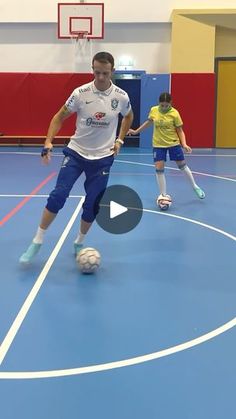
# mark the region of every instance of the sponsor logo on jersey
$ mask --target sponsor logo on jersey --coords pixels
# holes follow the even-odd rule
[[[92,118],[90,117],[86,119],[86,124],[87,126],[91,126],[92,122]]]
[[[94,119],[91,117],[90,117],[86,119],[86,126],[89,126],[99,128],[105,128],[109,127],[110,123],[105,121],[101,121],[99,118],[95,119]],[[100,117],[103,118],[103,117],[104,116]],[[105,115],[104,113],[103,115]]]
[[[111,102],[111,106],[112,110],[116,110],[118,106],[119,102],[117,99],[112,99]]]
[[[122,90],[118,88],[117,89],[116,87],[115,92],[123,95],[126,95],[126,93]]]
[[[96,112],[94,115],[94,117],[97,119],[95,120],[100,120],[105,117],[106,113],[100,112]]]
[[[91,88],[89,87],[85,88],[79,88],[79,93],[83,93],[91,91]]]

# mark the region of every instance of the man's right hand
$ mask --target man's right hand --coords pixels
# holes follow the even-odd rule
[[[53,144],[49,142],[47,142],[44,147],[41,152],[41,156],[43,164],[47,164],[46,165],[50,163],[51,157],[51,153],[53,146]]]
[[[136,135],[136,130],[132,129],[129,129],[127,134],[130,135]]]

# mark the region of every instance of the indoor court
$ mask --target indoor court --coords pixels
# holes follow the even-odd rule
[[[40,253],[29,268],[20,268],[18,258],[35,230],[35,218],[39,217],[44,202],[52,186],[62,158],[62,153],[56,149],[50,167],[39,166],[39,149],[18,148],[12,149],[3,148],[0,154],[3,175],[1,179],[1,247],[2,251],[1,308],[1,346],[0,350],[2,410],[5,418],[18,416],[26,418],[59,417],[97,417],[130,418],[157,417],[208,418],[233,417],[235,374],[235,283],[234,279],[235,259],[234,175],[235,150],[196,150],[187,160],[207,193],[207,200],[198,200],[183,177],[172,164],[167,165],[169,189],[174,201],[169,212],[160,212],[156,205],[156,186],[151,153],[132,148],[125,150],[117,158],[112,170],[110,184],[127,184],[138,192],[144,207],[143,219],[135,229],[124,235],[106,233],[95,223],[85,244],[97,248],[101,254],[102,262],[96,274],[88,276],[79,273],[72,251],[74,238],[78,225],[78,217],[74,216],[84,192],[80,181],[72,191],[72,195],[50,230]],[[47,183],[35,194],[29,195],[48,177]],[[17,183],[14,174],[9,178],[9,165],[17,172]]]

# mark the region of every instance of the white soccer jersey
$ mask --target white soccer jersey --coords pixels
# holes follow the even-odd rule
[[[97,90],[93,81],[75,89],[64,105],[71,113],[77,112],[76,129],[75,133],[71,138],[68,147],[74,150],[87,159],[96,159],[111,155],[111,147],[113,147],[116,136],[119,112],[124,116],[130,112],[131,108],[130,101],[127,93],[112,83],[110,87],[105,91],[101,91]]]

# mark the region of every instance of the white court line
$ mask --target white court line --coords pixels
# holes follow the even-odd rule
[[[185,154],[189,157],[236,157],[236,154],[196,154],[190,153],[192,154]],[[5,151],[7,152],[0,151],[0,154],[15,155],[29,155],[40,156],[41,154],[41,152],[17,152]],[[148,152],[146,153],[120,153],[120,155],[125,156],[153,156],[153,153]],[[63,153],[59,153],[53,152],[53,156],[62,157],[65,155]]]
[[[184,154],[185,156],[192,157],[236,157],[236,154],[198,154],[190,153],[192,154],[186,153],[188,154]],[[153,153],[125,153],[122,152],[118,155],[121,156],[153,156]]]
[[[61,236],[45,265],[25,301],[8,332],[3,341],[0,347],[0,365],[1,365],[13,341],[25,318],[39,291],[49,271],[61,248],[74,223],[83,204],[85,198],[82,198],[79,203],[74,212]]]
[[[41,152],[15,152],[7,151],[3,152],[5,151],[0,151],[0,154],[7,155],[5,154],[10,155],[31,155],[40,156],[41,154]]]
[[[191,170],[192,173],[195,174],[203,176],[210,177],[218,179],[225,180],[233,182],[236,182],[236,179],[234,179],[227,177],[219,176],[211,174],[201,172],[193,171]],[[120,160],[115,160],[115,162],[131,164],[136,165],[138,165],[152,167],[154,168],[154,164],[142,163],[138,162],[134,162],[126,160],[122,160],[118,159]],[[180,172],[180,169],[171,167],[165,166],[166,169],[172,170]]]
[[[171,214],[167,212],[161,212],[154,210],[143,209],[144,212],[156,214],[157,213],[158,215],[165,216],[172,218],[174,218],[186,221],[203,227],[216,232],[234,241],[236,241],[236,236],[233,235],[223,230],[208,224],[201,222],[197,220],[182,216],[174,214]]]
[[[31,196],[33,195],[29,195],[25,194],[27,195],[21,194],[23,195],[17,194],[0,194],[0,199],[1,197],[14,198],[23,197],[40,198],[47,198],[49,195],[48,194],[44,195],[38,195],[40,194],[35,195]],[[82,195],[70,195],[69,198],[81,198],[84,196]]]
[[[131,366],[147,362],[177,353],[201,344],[208,341],[225,332],[236,326],[236,317],[228,322],[214,330],[201,336],[197,338],[175,346],[156,352],[132,358],[124,360],[101,364],[84,367],[75,368],[60,370],[43,371],[25,372],[0,372],[0,379],[28,379],[51,378],[76,375],[85,374],[104,371],[114,369]]]
[[[139,364],[157,359],[177,353],[194,347],[208,341],[222,334],[236,326],[236,318],[234,318],[217,328],[203,335],[191,340],[169,348],[148,354],[123,360],[89,366],[66,369],[41,371],[34,371],[0,372],[0,379],[27,379],[50,378],[68,376],[92,373],[115,369]],[[201,226],[209,229],[221,234],[234,241],[236,241],[236,236],[235,236],[215,227],[193,219],[172,214],[160,212],[156,210],[152,210],[144,209],[145,212],[152,213],[173,218],[181,219]]]

